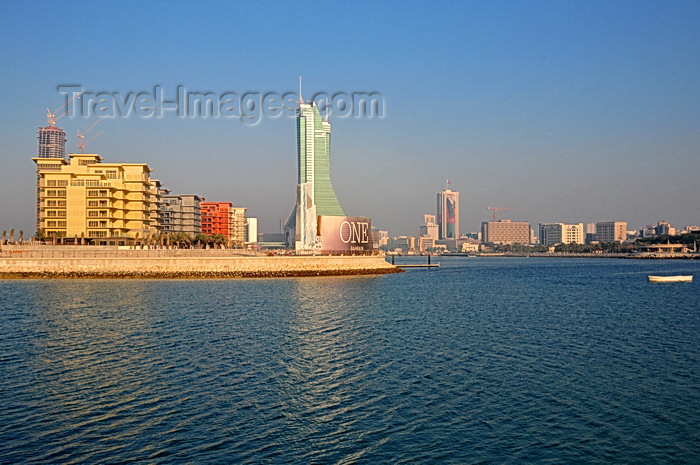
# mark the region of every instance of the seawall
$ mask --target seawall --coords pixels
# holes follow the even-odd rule
[[[260,256],[248,257],[244,256],[152,257],[84,257],[37,258],[16,256],[11,258],[0,258],[0,279],[75,278],[127,278],[164,279],[169,278],[180,279],[272,277],[331,276],[381,274],[401,272],[402,270],[386,262],[383,256],[278,256],[266,257]]]

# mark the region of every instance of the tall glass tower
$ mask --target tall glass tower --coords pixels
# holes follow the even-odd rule
[[[320,248],[317,239],[318,216],[346,216],[337,198],[330,179],[330,154],[331,126],[327,118],[322,118],[315,102],[304,103],[300,93],[296,115],[297,135],[298,177],[296,206],[289,219],[286,228],[287,246],[299,250],[312,250]]]
[[[439,235],[440,239],[455,239],[459,238],[459,192],[446,189],[437,193],[437,220],[439,227]]]

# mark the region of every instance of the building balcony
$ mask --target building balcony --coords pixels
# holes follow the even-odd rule
[[[111,188],[113,184],[97,181],[92,181],[88,180],[80,181],[82,180],[77,180],[71,182],[70,186],[75,187],[90,187],[107,188]]]

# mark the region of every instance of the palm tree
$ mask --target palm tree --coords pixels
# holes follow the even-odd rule
[[[38,228],[34,236],[35,240],[40,241],[45,241],[47,237],[46,233],[45,232],[42,228]]]
[[[192,238],[187,234],[182,232],[177,232],[179,233],[174,233],[170,238],[177,246],[179,249],[184,244],[189,244],[192,242]]]
[[[21,230],[19,232],[19,240],[20,244],[23,243],[24,239],[24,232],[25,231]]]
[[[7,235],[7,231],[5,230],[3,230],[2,235],[2,243],[5,243]]]
[[[14,243],[14,231],[15,231],[13,227],[10,231],[10,242],[13,243]]]
[[[211,242],[216,246],[222,245],[226,243],[226,237],[223,235],[219,233],[211,235]]]
[[[197,243],[200,248],[204,248],[205,246],[211,242],[210,236],[204,233],[197,233],[195,237],[195,242]]]

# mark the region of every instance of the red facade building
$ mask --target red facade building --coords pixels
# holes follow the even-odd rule
[[[200,206],[201,210],[201,232],[209,235],[216,234],[221,234],[228,240],[232,240],[232,230],[233,204],[230,202],[201,202]]]

